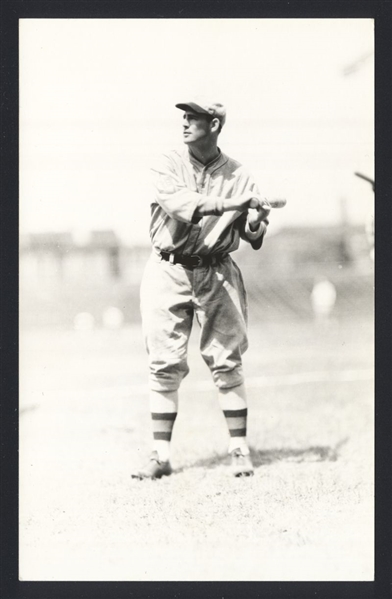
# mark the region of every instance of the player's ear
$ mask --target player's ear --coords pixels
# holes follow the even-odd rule
[[[213,118],[211,121],[210,126],[211,124],[211,132],[220,132],[220,120],[217,118]]]

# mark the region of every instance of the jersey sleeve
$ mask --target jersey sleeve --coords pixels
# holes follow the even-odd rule
[[[259,228],[255,231],[251,231],[248,223],[246,214],[242,214],[238,221],[239,231],[241,239],[247,242],[251,245],[253,249],[257,250],[261,248],[262,246],[267,229],[268,221],[263,221],[259,223]]]
[[[196,223],[204,214],[212,214],[219,209],[218,202],[218,198],[214,198],[189,189],[186,184],[181,175],[181,170],[168,155],[164,155],[151,166],[152,178],[155,194],[155,200],[170,217],[183,222],[190,223]]]

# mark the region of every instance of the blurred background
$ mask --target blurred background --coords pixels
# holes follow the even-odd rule
[[[248,289],[252,319],[301,319],[373,316],[373,268],[374,88],[373,23],[372,19],[233,19],[211,20],[21,19],[20,32],[20,327],[114,328],[139,321],[138,293],[141,276],[150,251],[148,228],[151,198],[149,167],[156,154],[181,145],[181,114],[173,104],[203,95],[226,104],[228,117],[219,141],[223,151],[247,165],[266,196],[287,197],[287,208],[273,213],[264,248],[259,253],[244,245],[234,256],[243,271]]]

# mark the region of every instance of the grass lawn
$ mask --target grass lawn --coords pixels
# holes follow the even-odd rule
[[[180,409],[173,436],[172,451],[173,476],[157,481],[133,481],[129,474],[143,462],[150,452],[151,431],[148,404],[146,359],[140,328],[136,326],[117,332],[98,330],[84,334],[67,331],[24,331],[20,341],[20,574],[21,580],[317,580],[373,580],[373,329],[371,320],[335,322],[324,328],[310,322],[250,323],[250,348],[244,357],[249,403],[248,435],[255,468],[255,477],[237,480],[231,476],[226,455],[228,436],[209,373],[197,352],[197,329],[191,339],[189,357],[191,372],[181,388]]]

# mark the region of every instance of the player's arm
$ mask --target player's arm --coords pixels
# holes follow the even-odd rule
[[[255,195],[259,200],[259,204],[255,206],[251,204],[245,213],[241,215],[238,221],[239,232],[242,239],[251,244],[254,249],[259,249],[262,245],[264,237],[267,231],[267,227],[269,223],[268,218],[271,207],[270,202],[265,198],[260,198],[260,193],[252,175],[247,172],[246,169],[242,168],[238,178],[237,189],[244,194],[249,192]]]
[[[254,208],[254,212],[258,212],[266,218],[269,212],[268,201],[260,197],[257,193],[251,192],[244,192],[246,193],[239,194],[231,198],[227,198],[212,196],[201,196],[195,209],[194,216],[197,217],[201,217],[205,215],[222,215],[224,212],[233,211],[243,212]],[[256,230],[258,224],[253,217],[253,221],[248,223]]]
[[[238,222],[240,237],[247,242],[251,244],[252,248],[256,250],[260,249],[263,243],[264,238],[267,231],[267,227],[269,223],[268,219],[264,217],[260,220],[260,216],[256,214],[253,217],[252,213],[257,211],[252,209],[246,214],[244,213],[240,218]]]
[[[155,200],[171,218],[184,222],[191,223],[194,213],[199,201],[200,194],[187,188],[181,176],[180,170],[176,168],[168,156],[163,156],[160,160],[156,161],[154,165],[151,169],[154,189]]]
[[[156,200],[169,216],[177,220],[196,224],[204,215],[220,215],[228,211],[236,211],[243,212],[251,208],[260,208],[264,202],[258,195],[252,192],[239,193],[230,198],[204,195],[189,189],[181,177],[181,172],[177,170],[168,157],[164,157],[161,161],[156,163],[152,169]]]

